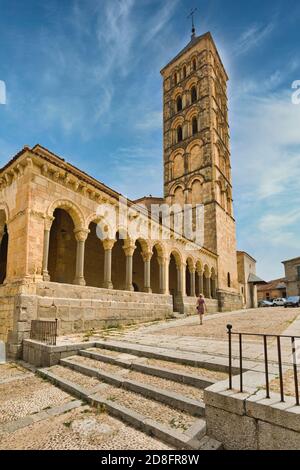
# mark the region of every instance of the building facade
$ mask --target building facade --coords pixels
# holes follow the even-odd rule
[[[286,298],[287,294],[286,283],[286,279],[284,278],[280,278],[278,279],[272,280],[268,282],[264,285],[260,285],[258,288],[258,301],[265,300],[272,301],[277,298]]]
[[[256,260],[251,256],[247,253],[243,251],[238,251],[237,256],[238,278],[240,286],[240,291],[243,301],[243,308],[256,308],[258,305],[258,289],[265,285],[266,283],[256,275]]]
[[[286,285],[286,293],[288,297],[291,296],[299,296],[300,294],[300,257],[296,257],[298,258],[290,259],[292,260],[283,261],[284,269],[285,267]]]
[[[175,312],[191,314],[195,312],[196,295],[204,293],[210,311],[227,311],[241,307],[237,270],[235,226],[232,210],[231,182],[226,85],[227,77],[211,35],[208,33],[197,38],[193,36],[187,47],[162,70],[164,94],[164,199],[154,198],[155,202],[163,202],[169,205],[189,203],[193,206],[202,203],[205,210],[203,247],[183,235],[178,237],[174,228],[166,227],[160,218],[150,217],[151,198],[143,198],[137,201],[125,201],[120,194],[75,167],[40,145],[24,148],[0,170],[0,340],[7,343],[8,352],[13,356],[21,355],[23,339],[28,337],[31,319],[58,319],[59,334],[91,330],[104,326],[166,318]]]

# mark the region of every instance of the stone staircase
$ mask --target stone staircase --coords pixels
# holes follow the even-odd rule
[[[224,373],[201,368],[192,361],[185,359],[181,361],[171,355],[156,353],[152,354],[134,345],[132,349],[120,343],[103,341],[96,344],[98,347],[80,350],[77,355],[61,359],[59,364],[48,368],[39,369],[38,374],[58,386],[65,391],[81,399],[100,410],[120,419],[130,425],[178,449],[205,450],[216,450],[221,448],[221,444],[206,435],[205,407],[202,399],[203,389],[219,380],[223,380]]]

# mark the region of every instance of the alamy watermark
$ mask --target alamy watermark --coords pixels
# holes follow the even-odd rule
[[[0,80],[0,105],[5,105],[6,103],[6,85],[4,81]]]
[[[292,89],[295,90],[292,94],[292,98],[291,99],[293,104],[298,105],[300,105],[300,80],[295,80],[292,84]]]
[[[131,239],[135,240],[139,239],[152,240],[185,239],[198,246],[202,247],[204,244],[204,205],[200,204],[195,205],[187,204],[181,205],[176,203],[172,205],[166,204],[152,204],[148,208],[143,204],[132,204],[125,198],[120,195],[118,205],[108,204],[100,204],[97,209],[97,236],[102,240],[114,238],[117,231],[120,239]]]

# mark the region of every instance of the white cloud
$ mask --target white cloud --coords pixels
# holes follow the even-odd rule
[[[144,130],[149,131],[155,130],[162,129],[162,119],[163,119],[162,115],[162,111],[151,111],[151,112],[144,114],[141,119],[136,124],[136,128],[140,130]]]
[[[300,213],[299,209],[300,199],[299,189],[300,173],[300,135],[299,131],[300,115],[300,107],[291,103],[291,88],[276,93],[260,89],[259,84],[253,81],[253,86],[241,97],[233,103],[232,152],[235,195],[238,216],[237,220],[239,244],[242,249],[246,249],[258,259],[258,274],[267,279],[283,275],[281,261],[299,255]]]
[[[276,21],[271,21],[270,23],[265,25],[257,24],[253,24],[249,27],[242,33],[238,39],[233,52],[235,56],[239,56],[244,54],[254,47],[258,47],[263,40],[272,33],[276,25]]]

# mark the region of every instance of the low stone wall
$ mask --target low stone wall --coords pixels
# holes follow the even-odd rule
[[[8,337],[9,333],[13,328],[13,316],[15,304],[15,291],[5,286],[0,286],[0,341],[7,342]]]
[[[95,342],[71,343],[66,344],[68,345],[54,346],[49,346],[29,339],[25,339],[23,343],[23,353],[22,357],[24,361],[37,367],[49,367],[55,365],[59,363],[61,359],[75,355],[81,350],[91,348],[95,346]]]
[[[79,286],[47,282],[40,282],[35,285],[35,293],[20,293],[13,298],[14,302],[10,316],[13,322],[13,331],[9,339],[8,352],[12,357],[22,357],[22,340],[29,338],[31,319],[37,319],[49,320],[58,318],[58,335],[89,331],[93,329],[166,319],[172,315],[173,311],[172,297],[167,295],[150,294]]]
[[[241,295],[236,293],[226,292],[228,291],[219,290],[218,293],[218,310],[221,312],[227,312],[232,311],[239,310],[243,308],[243,300]]]
[[[195,297],[184,297],[183,299],[184,309],[184,313],[188,315],[193,315],[197,314],[196,306],[197,302],[197,298]],[[216,313],[218,310],[218,300],[212,299],[205,299],[208,313]]]
[[[295,398],[286,397],[285,403],[280,403],[280,394],[272,393],[271,399],[266,399],[265,391],[257,389],[248,389],[244,394],[228,390],[228,381],[215,384],[204,391],[204,399],[206,411],[207,434],[221,442],[226,450],[300,450],[300,407],[295,406]]]

